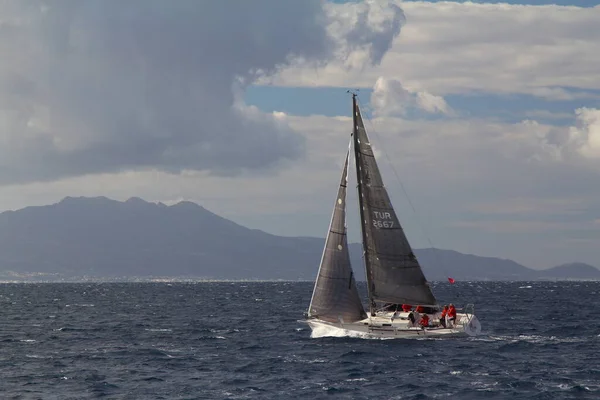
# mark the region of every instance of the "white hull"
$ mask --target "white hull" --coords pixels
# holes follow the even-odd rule
[[[356,322],[346,323],[342,321],[335,323],[312,318],[305,321],[311,328],[313,337],[334,336],[353,336],[371,338],[413,338],[438,337],[474,336],[480,333],[482,327],[474,314],[457,314],[457,323],[452,327],[435,326],[424,328],[417,326],[412,326],[407,317],[408,313],[400,313],[392,320],[393,313],[378,313],[375,317],[371,317]]]

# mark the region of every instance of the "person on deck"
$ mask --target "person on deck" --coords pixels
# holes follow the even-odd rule
[[[413,311],[410,311],[408,315],[409,323],[409,327],[414,327],[416,322],[416,319]]]
[[[455,325],[457,314],[455,307],[453,304],[451,304],[450,303],[449,308],[447,313],[448,319],[449,322],[450,320],[452,328]]]
[[[446,316],[448,312],[448,306],[446,305],[444,305],[442,311],[440,319],[440,325],[442,325],[445,329],[446,327]]]
[[[424,311],[424,310],[423,306],[419,305],[418,305],[415,311],[419,313],[423,313]]]
[[[426,314],[422,314],[420,322],[420,325],[424,328],[429,326],[429,316]]]
[[[412,308],[412,305],[408,304],[402,304],[402,310],[405,312],[410,312]]]

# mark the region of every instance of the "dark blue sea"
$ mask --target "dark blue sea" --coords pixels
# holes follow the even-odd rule
[[[309,282],[202,282],[194,283],[62,283],[1,284],[0,367],[0,399],[278,399],[303,398],[396,399],[600,399],[600,282],[460,282],[454,285],[434,283],[434,290],[440,301],[463,304],[474,301],[484,335],[474,338],[414,339],[381,340],[340,337],[311,338],[308,326],[298,323],[309,303],[313,284]]]

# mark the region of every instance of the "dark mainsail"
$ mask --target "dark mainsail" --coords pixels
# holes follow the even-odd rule
[[[435,305],[436,300],[406,237],[400,224],[383,183],[362,119],[355,96],[353,98],[354,141],[362,232],[367,284],[368,286],[371,311],[375,310],[375,302]]]
[[[345,322],[352,322],[364,319],[366,315],[358,293],[350,262],[346,232],[346,201],[348,160],[349,152],[345,161],[340,184],[319,270],[308,313],[312,317],[331,322],[337,322],[341,320]]]

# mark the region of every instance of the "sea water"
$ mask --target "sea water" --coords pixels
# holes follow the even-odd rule
[[[483,327],[482,335],[474,338],[402,339],[385,340],[344,337],[312,337],[308,325],[298,322],[309,305],[313,282],[176,282],[170,283],[66,283],[0,284],[1,323],[0,328],[0,399],[286,399],[290,398],[421,399],[600,399],[600,282],[481,282],[433,283],[433,290],[442,304],[453,303],[459,307],[471,302]]]

